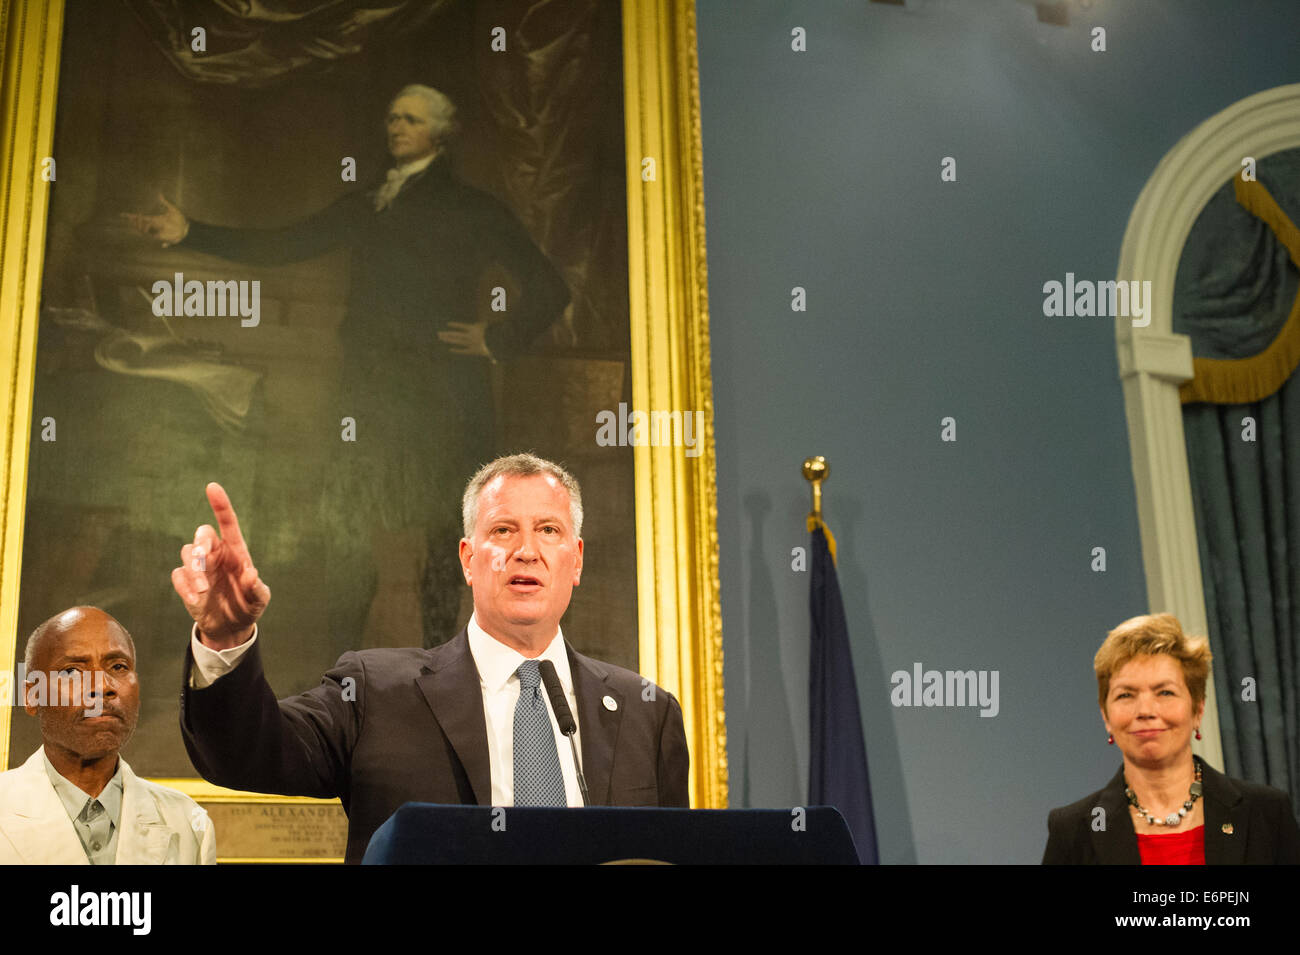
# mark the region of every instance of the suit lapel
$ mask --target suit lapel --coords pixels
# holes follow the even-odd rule
[[[1141,865],[1141,859],[1137,844],[1137,840],[1124,790],[1123,766],[1102,792],[1097,805],[1104,810],[1104,829],[1093,828],[1093,818],[1087,819],[1091,832],[1091,842],[1099,864],[1112,865]]]
[[[1244,865],[1248,834],[1247,830],[1248,820],[1246,814],[1236,811],[1243,797],[1229,779],[1203,763],[1202,779],[1205,823],[1205,860],[1207,865]]]
[[[469,649],[467,630],[463,629],[454,639],[430,652],[430,659],[417,678],[417,685],[463,766],[478,804],[487,806],[491,801],[491,774],[480,677]]]
[[[9,807],[0,811],[0,827],[23,861],[32,864],[89,865],[85,852],[65,808],[45,771],[43,746],[19,768],[20,777],[16,780],[9,798]]]
[[[168,825],[151,793],[123,760],[123,795],[115,865],[158,865],[166,863],[174,843],[177,856],[179,852],[179,833]]]
[[[566,642],[577,705],[584,774],[592,805],[609,805],[611,801],[611,779],[615,748],[624,708],[624,697],[607,683],[605,671],[598,662],[577,653]],[[615,707],[612,711],[603,701],[607,697],[613,701]]]

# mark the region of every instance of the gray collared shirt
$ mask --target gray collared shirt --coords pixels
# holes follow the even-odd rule
[[[46,772],[67,813],[80,840],[89,862],[93,865],[111,865],[115,863],[123,796],[123,779],[122,762],[119,758],[115,774],[98,797],[90,796],[58,772],[44,754]]]

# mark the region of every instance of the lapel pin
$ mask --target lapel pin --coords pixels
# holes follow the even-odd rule
[[[1232,822],[1227,822],[1222,824],[1221,829],[1223,833],[1229,835],[1233,834],[1234,830]]]
[[[603,705],[608,711],[613,712],[617,710],[618,705],[614,698],[608,695],[605,695],[602,700]]]

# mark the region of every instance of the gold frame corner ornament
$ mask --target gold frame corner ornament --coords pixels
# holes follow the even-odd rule
[[[698,457],[686,457],[682,448],[635,447],[635,464],[640,666],[644,675],[679,696],[692,757],[690,792],[693,807],[723,808],[728,799],[716,518],[716,486],[705,257],[702,160],[694,6],[690,0],[622,0],[629,243],[629,276],[634,408],[703,412],[704,429]],[[15,660],[30,429],[32,424],[38,314],[50,192],[40,175],[42,160],[52,154],[64,0],[0,0],[0,146],[5,162],[0,174],[0,392],[5,408],[0,478],[0,659]],[[0,706],[0,770],[7,766],[12,706]],[[166,780],[177,788],[214,799],[201,780]],[[642,159],[654,160],[654,179],[642,178]],[[261,799],[233,792],[222,799]]]

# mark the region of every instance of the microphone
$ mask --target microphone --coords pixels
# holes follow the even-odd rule
[[[560,730],[570,741],[577,777],[584,807],[589,805],[589,796],[574,736],[577,731],[577,725],[553,663],[548,660],[540,660],[539,671]]]

